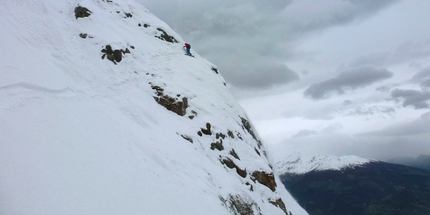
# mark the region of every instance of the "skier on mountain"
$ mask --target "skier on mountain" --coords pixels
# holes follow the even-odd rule
[[[186,43],[185,43],[184,47],[186,50],[186,55],[193,56],[190,52],[190,48],[191,48],[190,44]]]

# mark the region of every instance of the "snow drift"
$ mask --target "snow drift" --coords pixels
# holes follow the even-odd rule
[[[79,0],[65,1],[43,0],[34,1],[18,0],[1,0],[0,5],[1,20],[0,45],[0,99],[0,214],[241,214],[307,214],[291,197],[274,174],[264,148],[243,111],[226,88],[224,80],[215,66],[194,52],[195,58],[185,56],[182,47],[185,41],[167,25],[132,0]]]

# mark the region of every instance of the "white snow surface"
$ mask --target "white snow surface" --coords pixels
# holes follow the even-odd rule
[[[0,7],[0,75],[0,215],[10,215],[125,214],[129,215],[138,214],[193,214],[218,215],[235,213],[219,199],[228,199],[229,195],[238,196],[263,214],[286,214],[280,209],[269,202],[282,198],[288,211],[296,215],[307,214],[294,200],[282,185],[276,174],[278,187],[275,192],[251,178],[251,173],[257,171],[272,173],[270,161],[266,158],[264,150],[243,126],[241,118],[246,118],[246,114],[226,88],[222,76],[211,69],[215,66],[194,52],[195,58],[185,56],[182,47],[185,41],[168,26],[133,0],[72,0],[68,1],[48,0],[0,0]],[[175,98],[188,97],[188,108],[185,116],[179,116],[157,103],[153,97],[157,94],[151,85],[162,87],[165,95]],[[125,53],[121,62],[115,64],[103,57],[101,50],[110,44],[113,49],[129,49],[131,53]],[[244,178],[220,162],[220,158],[230,158],[240,169],[246,169],[248,175]],[[219,141],[215,134],[233,132],[234,137],[226,136],[223,140],[224,151],[210,149],[211,143]],[[74,10],[79,4],[92,12],[90,17],[76,19]],[[180,43],[171,43],[155,38],[162,33],[156,29],[160,27]],[[210,122],[213,134],[200,136],[196,133],[206,126]],[[230,153],[233,149],[240,159],[236,158]],[[85,39],[80,37],[81,32],[89,35]],[[192,143],[182,136],[193,139]]]
[[[304,174],[313,171],[336,170],[341,170],[345,168],[351,168],[373,162],[377,160],[367,159],[352,155],[348,156],[343,156],[339,157],[330,155],[308,155],[300,153],[296,153],[292,154],[282,161],[275,164],[276,172],[280,175],[287,173],[300,174]]]

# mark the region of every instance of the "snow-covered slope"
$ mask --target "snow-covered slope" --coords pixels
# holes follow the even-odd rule
[[[185,56],[182,47],[185,41],[163,22],[132,0],[74,0],[68,1],[46,0],[31,1],[23,0],[1,0],[0,5],[0,59],[0,214],[63,214],[217,214],[307,214],[290,196],[273,173],[264,148],[254,133],[246,115],[225,87],[224,80],[215,66],[194,52],[195,58]]]
[[[317,155],[311,156],[300,153],[296,153],[289,156],[285,159],[281,161],[276,164],[276,169],[279,175],[286,173],[303,174],[313,171],[334,170],[340,170],[346,168],[363,165],[370,162],[374,162],[374,160],[367,159],[356,156],[343,156],[339,157],[328,155]]]

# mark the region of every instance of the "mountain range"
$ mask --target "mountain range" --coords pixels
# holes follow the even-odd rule
[[[331,214],[354,215],[393,215],[397,214],[422,215],[430,213],[430,172],[425,170],[402,165],[361,158],[354,156],[346,156],[340,157],[319,155],[315,156],[303,156],[299,153],[290,156],[285,160],[277,164],[277,170],[281,176],[282,182],[301,206],[313,215],[327,215]]]
[[[419,156],[414,158],[412,157],[404,157],[392,158],[387,161],[387,162],[392,163],[400,164],[417,168],[430,171],[430,155],[419,155]]]

